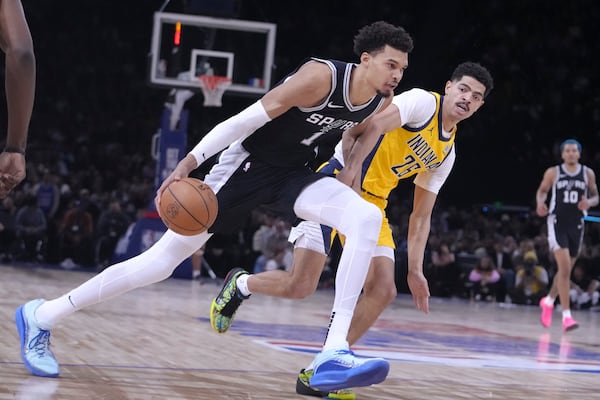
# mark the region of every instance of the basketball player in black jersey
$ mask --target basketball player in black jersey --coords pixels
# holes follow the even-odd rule
[[[374,384],[383,381],[389,371],[389,363],[383,359],[358,359],[349,349],[346,339],[356,303],[365,281],[371,256],[376,245],[382,220],[382,213],[377,207],[362,199],[350,186],[364,160],[351,153],[338,179],[314,173],[306,166],[315,157],[315,149],[325,135],[359,135],[370,117],[391,103],[394,91],[408,65],[408,54],[413,48],[411,36],[402,28],[380,21],[362,28],[355,37],[354,49],[360,60],[358,64],[311,58],[252,105],[213,128],[176,167],[159,188],[156,200],[170,183],[185,177],[202,163],[225,148],[204,180],[216,193],[219,203],[219,215],[209,231],[193,236],[181,236],[169,230],[150,248],[138,256],[112,266],[68,293],[54,300],[35,299],[18,308],[15,316],[21,343],[21,353],[26,367],[35,375],[55,377],[60,373],[59,365],[49,348],[50,329],[61,319],[76,311],[140,287],[166,279],[180,263],[189,257],[216,232],[229,232],[237,229],[254,208],[263,205],[290,219],[301,218],[333,227],[347,236],[337,273],[338,278],[328,334],[322,352],[317,355],[311,385],[326,391]],[[238,294],[235,286],[227,285],[220,293],[228,302]],[[213,311],[223,312],[223,304],[213,304]]]
[[[0,0],[0,47],[5,54],[5,86],[8,116],[8,124],[5,146],[0,155],[0,199],[4,197],[26,177],[25,162],[25,154],[29,125],[33,107],[35,90],[35,78],[36,74],[33,44],[31,35],[20,0]]]
[[[582,148],[580,143],[572,138],[564,141],[560,146],[561,156],[564,163],[547,169],[544,174],[543,179],[536,193],[536,211],[539,216],[543,217],[547,216],[548,239],[550,248],[554,254],[558,269],[549,294],[540,300],[541,314],[541,322],[546,328],[551,325],[555,298],[559,296],[562,312],[562,321],[563,331],[569,331],[577,328],[578,324],[573,318],[570,311],[570,299],[569,295],[571,271],[579,253],[583,238],[584,228],[584,218],[589,208],[598,205],[599,199],[595,171],[579,163]],[[547,194],[552,191],[549,207],[546,204]]]

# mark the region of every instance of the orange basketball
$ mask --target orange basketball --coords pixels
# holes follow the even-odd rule
[[[160,203],[160,213],[162,220],[168,228],[179,234],[189,236],[201,233],[207,230],[214,222],[216,218],[218,210],[218,202],[215,194],[211,188],[201,180],[189,177],[171,183],[162,193]]]

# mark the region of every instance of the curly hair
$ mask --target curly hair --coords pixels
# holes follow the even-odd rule
[[[462,63],[457,66],[451,76],[450,80],[455,81],[459,80],[464,76],[469,76],[475,79],[485,86],[486,90],[485,89],[484,97],[486,97],[494,87],[493,79],[489,71],[479,63],[467,61]]]
[[[401,27],[393,25],[384,21],[378,21],[362,27],[354,38],[354,51],[359,57],[363,52],[372,53],[381,51],[387,45],[403,52],[410,53],[413,49],[413,41],[410,35]]]

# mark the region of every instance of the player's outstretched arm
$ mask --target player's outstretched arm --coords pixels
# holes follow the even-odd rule
[[[430,294],[427,281],[423,273],[424,254],[426,245],[430,230],[430,223],[432,211],[436,201],[437,195],[416,185],[415,190],[413,204],[413,210],[409,218],[408,237],[408,270],[407,281],[416,307],[425,313],[429,313],[429,300]]]

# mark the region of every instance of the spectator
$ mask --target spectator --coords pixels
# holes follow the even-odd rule
[[[281,269],[282,270],[290,270],[293,260],[293,246],[288,240],[290,229],[290,224],[278,218],[272,228],[270,235],[268,235],[267,240],[266,247],[268,254],[272,255],[268,258],[265,264],[265,270]]]
[[[25,195],[23,204],[18,210],[16,216],[16,233],[20,243],[20,249],[18,258],[24,261],[43,261],[45,257],[44,255],[46,242],[47,221],[44,213],[37,203],[37,197],[32,194]]]
[[[61,196],[60,189],[57,183],[57,176],[53,174],[46,168],[39,165],[38,167],[41,171],[42,175],[42,179],[32,186],[32,192],[37,198],[38,204],[46,216],[47,224],[47,250],[45,254],[46,260],[48,262],[56,261],[57,225],[57,217],[61,204]]]
[[[17,248],[16,217],[16,209],[13,198],[7,195],[2,201],[0,205],[0,261],[3,262],[11,261]]]
[[[548,284],[549,280],[547,270],[542,266],[538,264],[537,256],[534,251],[530,250],[524,254],[523,259],[516,264],[516,274],[515,287],[510,294],[513,303],[518,304],[537,305],[542,297],[546,295],[548,291]]]
[[[253,272],[257,273],[265,270],[266,262],[274,256],[271,252],[267,245],[270,237],[272,233],[273,227],[276,221],[276,217],[268,212],[261,212],[260,218],[261,220],[261,225],[256,231],[253,236],[252,245],[253,251],[259,255],[254,262]]]
[[[497,298],[498,303],[507,301],[511,297],[507,294],[513,290],[516,276],[513,263],[513,258],[512,254],[516,245],[512,236],[509,235],[495,240],[493,244],[493,248],[491,256],[495,263],[501,276],[498,287]]]
[[[54,218],[59,207],[60,201],[60,191],[55,181],[55,177],[49,170],[44,171],[42,180],[35,185],[34,184],[33,191],[37,198],[38,204],[44,213],[48,221]]]
[[[471,271],[468,277],[468,279],[471,289],[472,297],[477,301],[484,299],[486,301],[491,301],[495,298],[499,280],[500,282],[500,275],[491,257],[486,254],[479,258],[476,265]]]
[[[78,191],[79,193],[78,200],[80,204],[80,208],[84,211],[88,212],[91,216],[93,221],[97,221],[99,217],[101,211],[99,206],[97,203],[97,198],[98,194],[94,193],[93,196],[89,189],[83,188]]]
[[[65,213],[59,228],[60,248],[60,253],[62,261],[61,266],[68,269],[81,265],[88,266],[92,265],[92,248],[94,228],[92,215],[87,211],[82,208],[82,204],[77,200],[71,202],[69,209]]]
[[[116,246],[119,239],[126,231],[131,222],[129,217],[121,208],[120,202],[115,199],[110,201],[108,208],[100,214],[96,227],[95,260],[97,267],[101,269],[110,263]]]
[[[457,294],[457,285],[460,273],[456,260],[455,255],[450,249],[447,242],[442,241],[431,251],[431,292],[432,296],[450,297]]]
[[[577,262],[573,268],[570,289],[570,295],[571,303],[578,309],[586,309],[598,305],[600,294],[598,290],[600,287],[600,282],[591,276],[585,267],[581,262]]]
[[[536,256],[536,260],[538,259],[533,239],[529,238],[523,238],[518,242],[518,247],[513,254],[513,261],[514,265],[523,263],[525,254],[532,252]]]

